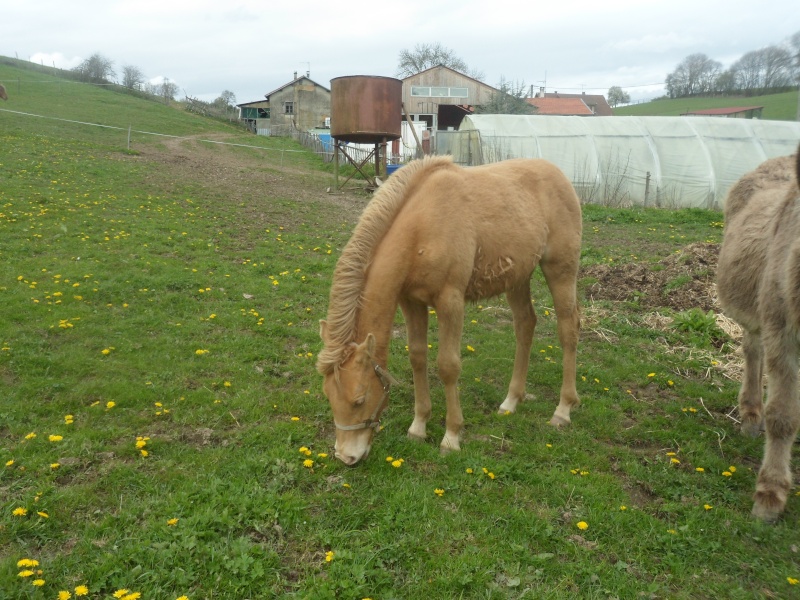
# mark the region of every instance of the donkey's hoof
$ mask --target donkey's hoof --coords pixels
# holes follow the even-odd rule
[[[775,492],[770,492],[759,490],[754,494],[755,502],[752,511],[752,516],[767,523],[773,523],[777,521],[784,509],[786,500],[786,496]]]
[[[759,436],[764,429],[763,420],[743,420],[741,426],[741,430],[744,435],[755,438]]]

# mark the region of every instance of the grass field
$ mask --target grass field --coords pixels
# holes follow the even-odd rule
[[[798,90],[783,93],[749,97],[710,97],[663,99],[627,106],[618,107],[614,109],[614,116],[678,116],[690,111],[706,109],[748,106],[763,106],[762,119],[796,121],[798,112]]]
[[[585,304],[577,386],[583,402],[567,431],[546,425],[557,401],[561,358],[549,296],[538,274],[532,283],[539,322],[529,382],[530,397],[513,416],[498,416],[514,356],[509,307],[500,298],[468,308],[461,392],[466,424],[463,452],[440,457],[444,413],[441,387],[434,388],[434,415],[426,444],[406,440],[414,402],[403,336],[393,341],[389,368],[399,380],[368,462],[350,469],[332,459],[333,421],[314,366],[334,263],[369,196],[357,191],[326,195],[331,178],[317,158],[287,140],[258,137],[161,105],[73,83],[62,103],[50,103],[53,88],[30,82],[0,106],[0,542],[0,599],[125,598],[129,600],[305,598],[791,598],[800,590],[797,530],[800,499],[792,495],[784,518],[771,527],[750,519],[749,512],[763,441],[743,438],[736,428],[736,342],[706,313],[672,301],[714,273],[710,262],[689,275],[671,275],[673,266],[689,260],[689,245],[717,246],[721,238],[721,214],[699,210],[669,211],[585,207],[581,294]],[[604,272],[637,273],[624,300],[603,300]],[[640,280],[670,273],[662,292],[646,296]],[[0,64],[0,82],[27,75]],[[46,113],[51,117],[109,125],[117,130],[28,115]],[[127,127],[176,137],[137,134],[127,149]],[[265,148],[208,144],[205,138]],[[437,345],[434,317],[430,344]]]

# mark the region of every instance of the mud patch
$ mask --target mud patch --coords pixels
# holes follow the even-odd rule
[[[704,311],[720,311],[716,296],[716,270],[719,252],[719,244],[698,242],[690,245],[656,263],[628,263],[616,265],[602,264],[589,266],[581,270],[580,277],[597,280],[586,288],[586,299],[591,300],[634,301],[647,308],[669,308],[680,312],[696,307]]]

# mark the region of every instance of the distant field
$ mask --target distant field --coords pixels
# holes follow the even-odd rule
[[[750,97],[719,97],[667,99],[621,107],[614,109],[614,116],[678,116],[689,111],[695,110],[743,106],[765,106],[761,118],[772,120],[786,120],[793,121],[797,119],[798,105],[798,90],[784,93]]]

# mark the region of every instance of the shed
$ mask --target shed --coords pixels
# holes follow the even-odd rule
[[[743,107],[730,107],[706,109],[695,110],[682,113],[682,116],[707,116],[714,117],[735,118],[760,119],[764,106],[745,106]]]
[[[581,98],[557,98],[536,97],[525,99],[527,103],[535,107],[537,115],[563,115],[586,116],[593,116],[594,113]]]
[[[460,141],[453,143],[450,150],[456,162],[463,164],[479,164],[520,157],[545,158],[560,167],[572,182],[583,201],[621,206],[632,205],[675,207],[722,208],[727,191],[740,177],[768,158],[793,154],[800,140],[800,122],[737,119],[661,117],[616,117],[612,119],[589,119],[574,116],[474,115],[465,118],[459,132]]]

